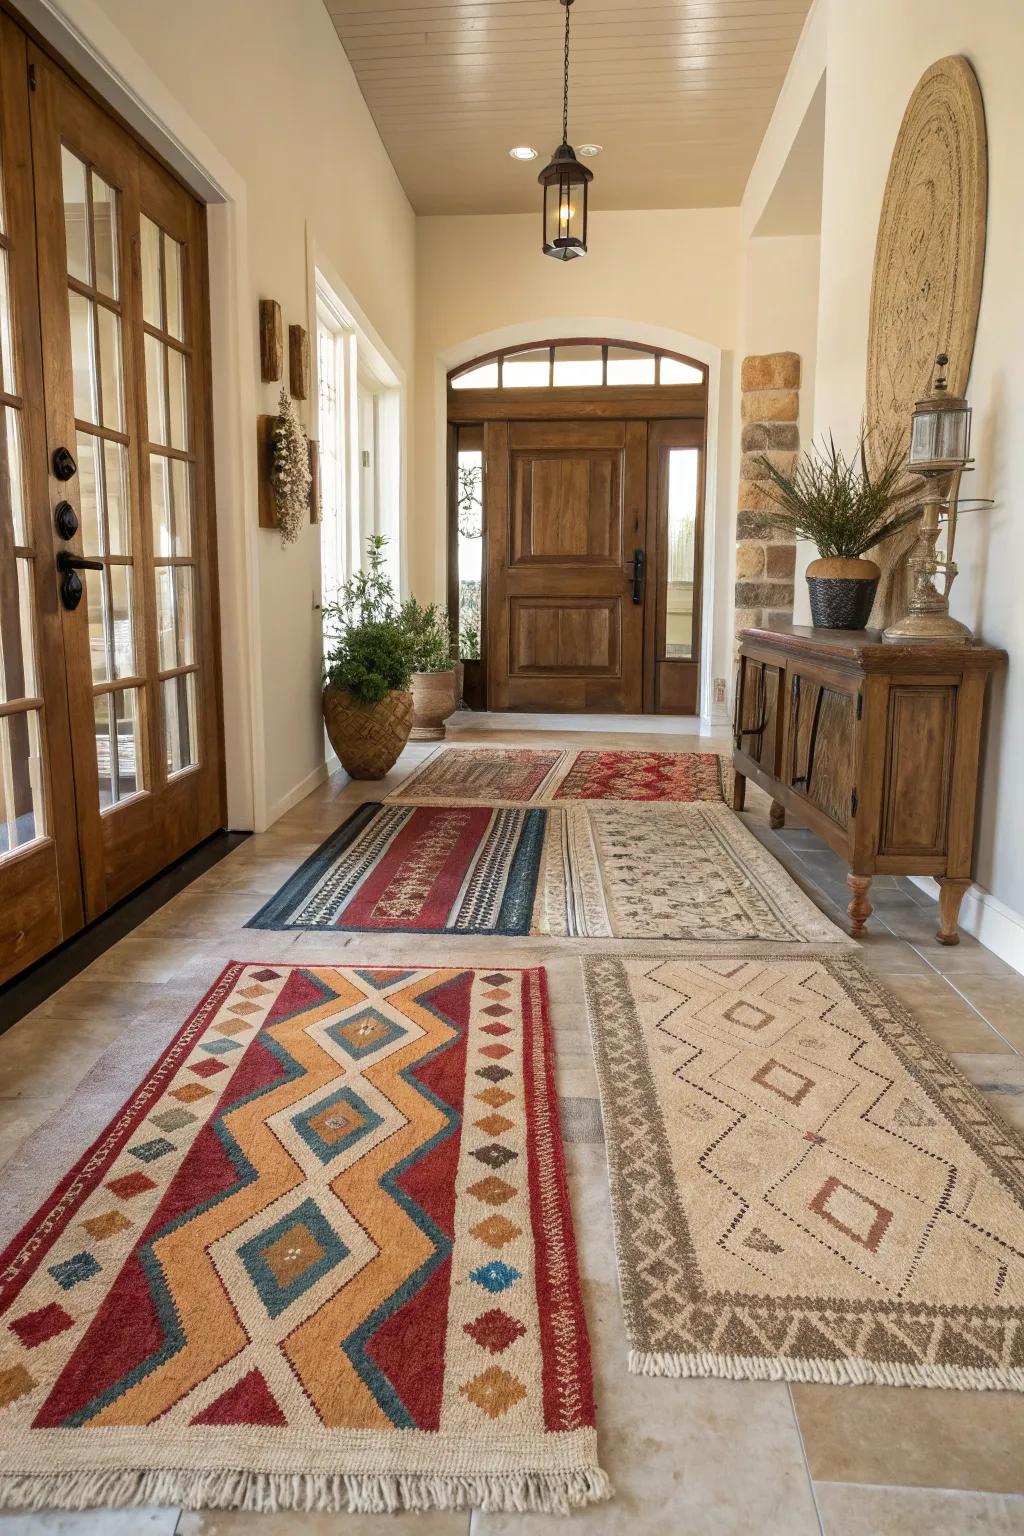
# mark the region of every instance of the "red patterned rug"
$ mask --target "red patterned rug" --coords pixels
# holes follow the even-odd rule
[[[492,1510],[562,1512],[609,1496],[596,1456],[591,1369],[558,1123],[543,970],[294,966],[231,963],[117,1116],[0,1256],[0,1507],[15,1509],[163,1504],[216,1508],[377,1511],[475,1506]]]
[[[715,753],[704,753],[616,750],[579,751],[569,770],[555,791],[554,799],[649,801],[721,801],[724,797],[723,771],[720,756]]]

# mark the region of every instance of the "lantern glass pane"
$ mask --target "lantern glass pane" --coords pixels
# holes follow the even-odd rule
[[[940,463],[958,464],[965,461],[969,455],[969,434],[970,408],[955,408],[941,411],[923,411],[913,416],[909,457],[909,464]]]

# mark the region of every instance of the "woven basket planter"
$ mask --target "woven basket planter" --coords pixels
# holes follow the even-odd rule
[[[397,760],[409,737],[413,713],[412,693],[404,690],[392,690],[377,704],[360,704],[343,691],[327,686],[323,692],[323,713],[328,737],[346,772],[354,779],[373,780],[383,778]]]
[[[412,740],[434,740],[443,739],[445,735],[445,722],[457,706],[457,672],[453,669],[442,672],[412,672],[413,713]]]

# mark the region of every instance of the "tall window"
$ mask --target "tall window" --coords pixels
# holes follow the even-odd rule
[[[318,316],[317,332],[319,440],[321,491],[321,564],[323,601],[334,601],[344,580],[348,564],[347,541],[345,535],[345,443],[346,439],[344,415],[344,336]]]
[[[395,375],[318,272],[317,277],[317,368],[321,489],[321,561],[323,602],[333,601],[347,577],[364,562],[367,537],[377,532],[388,536],[388,564],[397,588],[399,566],[398,507],[401,480],[400,385]]]

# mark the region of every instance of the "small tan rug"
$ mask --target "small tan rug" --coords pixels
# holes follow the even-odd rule
[[[850,939],[823,914],[726,805],[700,802],[645,807],[639,816],[633,803],[602,803],[549,809],[532,931],[556,937],[615,937],[699,941],[851,944]]]
[[[605,1125],[617,1254],[632,1371],[643,1374],[1024,1390],[1024,1146],[898,1004],[849,956],[758,957],[710,951],[686,958],[594,957],[583,960]]]

